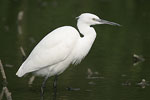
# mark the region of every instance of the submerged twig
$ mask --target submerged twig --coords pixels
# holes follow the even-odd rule
[[[93,72],[89,67],[87,70],[87,75],[88,73],[87,79],[96,79],[101,78],[101,79],[105,77],[100,76],[102,77],[97,76],[99,73],[100,72]],[[94,76],[95,74],[96,76]]]
[[[13,65],[9,64],[5,64],[5,67],[11,68],[14,67]]]
[[[11,93],[11,91],[10,93],[7,87],[3,87],[5,91],[5,95],[7,99],[8,100],[12,100]]]
[[[18,14],[18,21],[22,21],[24,13],[24,11],[20,11]]]
[[[150,86],[149,82],[144,79],[142,79],[141,82],[137,83],[137,85],[142,87],[143,88],[147,87],[145,86]]]
[[[2,100],[4,94],[4,92],[7,99],[8,100],[12,100],[11,93],[11,91],[10,93],[7,87],[7,82],[8,84],[6,76],[3,66],[3,65],[0,59],[0,68],[3,80],[3,87],[2,91],[0,95],[0,100]]]
[[[135,54],[133,54],[133,65],[135,66],[141,62],[145,61],[145,58],[142,56]]]
[[[35,78],[34,74],[33,76],[30,77],[28,83],[29,87],[32,87],[33,82]]]
[[[23,57],[23,62],[26,58],[27,57],[25,52],[22,46],[20,46],[20,50]]]
[[[18,33],[21,34],[23,33],[22,26],[22,22],[24,14],[24,11],[20,11],[18,14]]]
[[[7,85],[7,81],[5,73],[1,60],[0,61],[0,68],[3,80],[3,86],[6,86]]]
[[[4,88],[4,86],[0,95],[0,100],[4,99],[3,98],[4,92],[5,91]]]
[[[20,46],[20,49],[23,56],[26,57],[26,54],[22,46]]]

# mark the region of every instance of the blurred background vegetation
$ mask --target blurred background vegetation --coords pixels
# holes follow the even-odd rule
[[[0,0],[0,59],[2,60],[8,81],[8,85],[9,89],[12,93],[13,100],[31,100],[40,99],[40,85],[44,78],[36,78],[34,82],[32,87],[28,88],[28,82],[30,75],[23,78],[18,78],[15,74],[22,62],[22,55],[20,50],[20,46],[22,46],[27,55],[28,55],[37,43],[47,34],[56,28],[62,26],[66,25],[70,25],[76,28],[76,21],[75,17],[79,16],[82,12],[88,12],[93,13],[97,15],[101,18],[118,23],[122,25],[122,27],[117,27],[106,25],[102,25],[94,26],[97,33],[97,37],[95,42],[88,56],[84,59],[82,63],[76,67],[71,67],[64,73],[59,77],[58,90],[58,100],[150,100],[150,94],[149,96],[150,89],[149,85],[150,77],[150,11],[150,0]],[[52,84],[53,78],[50,78],[48,83],[45,95],[45,100],[52,100]],[[65,87],[73,87],[80,89],[77,91],[67,91]],[[147,80],[144,88],[138,84],[143,79]],[[88,70],[92,71],[95,78],[88,78]],[[136,54],[141,58],[145,59],[141,61],[133,55]],[[2,78],[0,75],[0,83],[2,82]],[[0,85],[0,90],[2,87]]]

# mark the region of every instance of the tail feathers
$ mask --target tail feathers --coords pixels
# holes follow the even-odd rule
[[[21,67],[20,67],[16,74],[18,77],[22,77],[25,73],[23,71]]]

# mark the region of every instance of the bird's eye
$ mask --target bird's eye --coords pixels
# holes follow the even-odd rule
[[[96,18],[92,18],[92,20],[96,21]]]

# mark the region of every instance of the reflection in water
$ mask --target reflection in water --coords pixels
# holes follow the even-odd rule
[[[150,84],[144,79],[142,79],[141,82],[137,83],[137,85],[142,87],[143,88],[147,87],[145,86],[150,86]]]
[[[18,14],[18,33],[21,35],[23,32],[22,27],[22,23],[24,12],[25,11],[20,11]]]
[[[100,79],[98,78],[103,79],[105,77],[102,76],[98,76],[99,74],[99,72],[95,71],[97,72],[93,72],[89,67],[87,70],[87,75],[88,73],[87,79]]]
[[[123,83],[122,82],[122,86],[131,86],[131,82],[128,80]]]
[[[66,90],[71,91],[79,91],[81,89],[79,88],[67,87]]]
[[[135,66],[141,62],[145,61],[145,59],[143,57],[136,54],[133,54],[133,62],[134,60],[133,66]]]
[[[33,75],[29,78],[28,85],[30,87],[32,87],[33,83],[34,79],[35,81],[35,76]]]
[[[142,88],[146,88],[146,86],[150,86],[150,85],[149,81],[147,81],[144,79],[142,79],[141,82],[132,84],[131,85],[131,81],[128,80],[123,83],[122,82],[122,86],[127,86],[136,85],[141,87]]]
[[[5,67],[9,67],[10,68],[14,67],[14,65],[9,64],[5,64]]]

